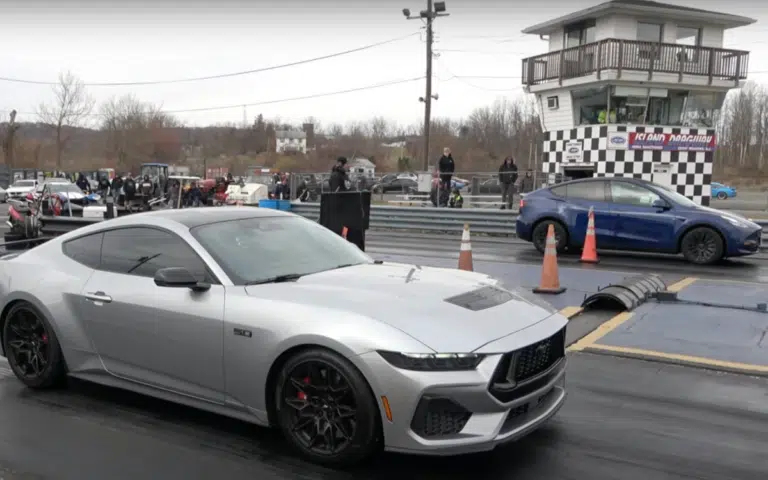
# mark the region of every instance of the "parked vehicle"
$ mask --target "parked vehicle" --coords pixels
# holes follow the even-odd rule
[[[737,192],[735,188],[716,182],[711,182],[711,197],[716,198],[720,200],[725,200],[731,198],[737,197]]]
[[[8,199],[22,199],[26,198],[27,194],[33,193],[36,188],[38,184],[38,181],[34,179],[23,179],[21,180],[17,180],[6,190],[6,194]]]
[[[385,181],[383,178],[381,183],[376,184],[372,187],[371,191],[375,193],[395,193],[408,194],[417,193],[418,189],[418,185],[417,181],[411,178],[393,178]]]
[[[594,207],[597,248],[630,251],[644,251],[674,254],[681,253],[688,262],[699,264],[711,264],[724,258],[749,255],[759,252],[763,227],[739,215],[699,205],[682,195],[666,187],[642,180],[626,178],[591,178],[563,183],[537,190],[525,196],[520,202],[520,212],[515,226],[518,238],[532,242],[539,251],[544,252],[548,226],[554,225],[558,251],[577,250],[582,247],[586,233],[589,207]]]

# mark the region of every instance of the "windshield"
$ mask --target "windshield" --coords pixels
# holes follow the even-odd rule
[[[58,184],[48,184],[47,186],[50,191],[56,193],[82,193],[82,190],[74,184],[66,184],[60,183]]]
[[[659,189],[672,201],[677,204],[682,206],[693,207],[699,207],[700,205],[671,189],[665,186],[657,184],[654,184],[655,187]]]
[[[271,186],[274,182],[274,178],[271,176],[264,176],[250,176],[245,179],[244,183],[248,184],[249,183],[256,183]]]
[[[281,216],[243,219],[209,224],[193,228],[190,232],[211,255],[237,286],[290,274],[307,275],[346,266],[370,263],[374,261],[354,245],[321,225],[301,217]]]
[[[20,187],[24,188],[25,187],[32,187],[36,186],[34,180],[19,180],[21,181],[17,181],[11,186],[14,187]]]

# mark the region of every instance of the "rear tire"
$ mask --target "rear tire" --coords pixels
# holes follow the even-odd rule
[[[553,220],[543,220],[534,227],[532,234],[532,242],[535,248],[542,254],[545,252],[546,244],[546,238],[550,224],[554,226],[555,236],[557,243],[557,252],[562,253],[566,250],[568,238],[567,230],[565,228],[560,222]]]
[[[278,426],[287,440],[302,456],[315,463],[336,466],[350,466],[361,463],[371,458],[381,450],[383,443],[381,416],[377,401],[363,375],[346,359],[332,351],[316,348],[300,352],[288,359],[281,369],[274,392]]]
[[[717,194],[717,198],[721,200],[724,200],[728,198],[727,194],[724,192],[720,192]]]
[[[681,242],[681,252],[686,260],[691,263],[701,265],[707,265],[715,263],[722,259],[724,254],[724,243],[718,232],[708,227],[697,227],[686,233]]]
[[[28,387],[35,389],[45,389],[57,387],[63,385],[66,379],[66,365],[55,333],[50,324],[41,312],[31,304],[26,302],[18,302],[10,309],[4,320],[2,336],[3,340],[3,350],[8,360],[9,365],[18,379]]]

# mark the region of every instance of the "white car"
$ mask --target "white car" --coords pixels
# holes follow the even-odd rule
[[[258,205],[260,200],[269,198],[268,186],[260,183],[245,183],[242,187],[230,190],[233,186],[228,187],[227,194],[227,201],[231,204],[236,204],[242,202],[243,205]]]
[[[6,191],[7,199],[21,199],[25,198],[28,194],[34,192],[38,184],[38,181],[33,179],[24,179],[22,180],[16,180]]]

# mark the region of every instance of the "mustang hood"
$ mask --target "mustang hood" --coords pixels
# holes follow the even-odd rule
[[[391,263],[359,265],[305,276],[295,282],[250,286],[245,289],[249,295],[292,303],[335,309],[357,314],[383,322],[408,334],[437,352],[450,353],[471,352],[490,342],[535,324],[558,312],[549,305],[532,303],[519,294],[501,288],[495,279],[478,273]]]

